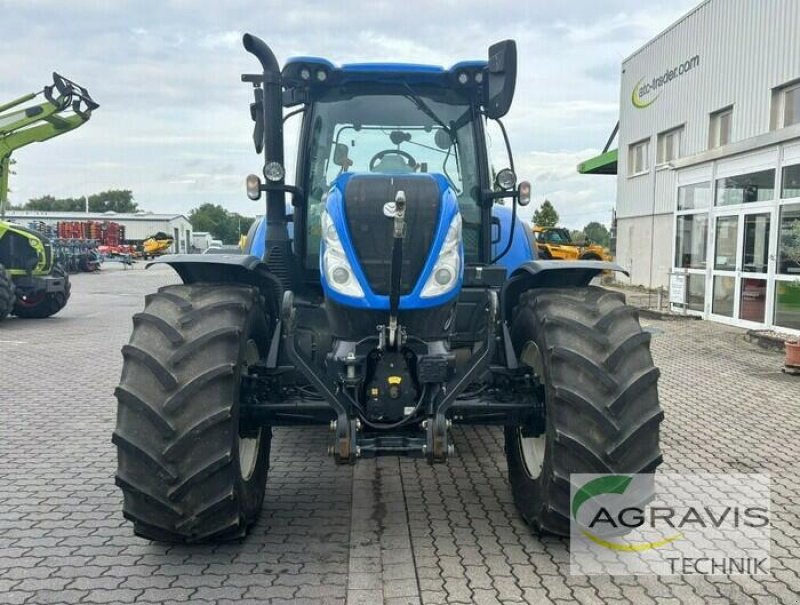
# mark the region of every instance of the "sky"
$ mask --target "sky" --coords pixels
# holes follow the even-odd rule
[[[281,61],[295,55],[323,56],[335,63],[374,61],[414,62],[448,66],[465,59],[484,59],[490,43],[511,37],[517,41],[519,58],[516,100],[505,121],[514,151],[517,174],[533,184],[533,201],[522,213],[527,218],[546,197],[555,205],[564,226],[577,229],[594,220],[609,224],[615,197],[615,177],[577,175],[576,164],[600,152],[618,118],[620,62],[696,5],[699,0],[530,0],[526,1],[418,0],[323,1],[243,0],[0,0],[4,34],[0,39],[0,103],[49,85],[54,70],[88,88],[100,107],[85,126],[43,144],[32,145],[17,152],[10,199],[14,205],[42,195],[74,197],[110,189],[131,189],[139,206],[149,211],[182,213],[209,201],[246,215],[263,214],[263,202],[248,201],[243,184],[247,173],[259,172],[262,165],[252,146],[251,89],[240,81],[240,74],[259,72],[258,62],[241,48],[242,33],[249,32],[264,38]],[[287,128],[287,155],[295,146]]]

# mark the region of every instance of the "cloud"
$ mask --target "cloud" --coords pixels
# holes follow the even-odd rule
[[[609,225],[611,220],[611,212],[614,206],[616,178],[612,176],[579,175],[576,168],[578,163],[599,153],[600,149],[587,148],[576,151],[543,152],[533,151],[522,154],[516,159],[520,178],[530,180],[532,184],[532,200],[530,205],[522,210],[521,215],[527,220],[532,219],[533,212],[547,198],[559,213],[561,224],[570,228],[580,228],[593,220]]]
[[[281,60],[298,54],[326,56],[336,63],[360,61],[405,61],[449,65],[463,59],[484,57],[488,44],[508,36],[518,40],[520,73],[515,103],[506,121],[517,158],[518,172],[534,182],[534,204],[548,196],[568,225],[580,226],[587,215],[606,221],[614,199],[614,178],[579,176],[574,167],[602,147],[617,119],[620,61],[694,5],[696,0],[652,0],[645,5],[635,0],[574,0],[568,3],[455,0],[445,2],[376,0],[367,6],[355,0],[336,1],[244,0],[138,0],[63,2],[52,0],[3,1],[4,36],[0,40],[0,102],[41,89],[54,69],[87,87],[101,106],[87,125],[62,137],[20,150],[12,185],[15,204],[40,195],[80,195],[114,187],[132,189],[140,205],[148,210],[185,212],[203,202],[223,203],[232,210],[252,215],[264,209],[246,199],[243,186],[245,174],[258,171],[261,163],[252,151],[251,90],[239,81],[239,74],[258,71],[257,61],[241,49],[241,32],[252,31],[266,38]],[[292,157],[296,126],[287,127],[288,157]]]

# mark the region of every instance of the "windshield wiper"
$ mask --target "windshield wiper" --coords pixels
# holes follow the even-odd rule
[[[417,108],[429,117],[449,135],[452,141],[452,133],[450,127],[444,123],[434,111],[430,107],[411,87],[406,81],[404,85],[409,92],[408,98],[414,103]]]

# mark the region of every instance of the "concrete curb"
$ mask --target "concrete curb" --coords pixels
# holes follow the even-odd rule
[[[745,339],[747,341],[756,344],[760,347],[769,350],[779,352],[785,352],[785,339],[774,335],[751,329],[746,332]]]
[[[637,308],[640,317],[651,319],[667,321],[698,320],[702,319],[701,317],[694,315],[689,315],[677,314],[669,312],[642,308]]]

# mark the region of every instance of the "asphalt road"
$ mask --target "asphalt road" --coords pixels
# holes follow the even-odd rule
[[[675,472],[764,472],[772,474],[772,573],[767,576],[570,576],[567,541],[532,535],[515,513],[507,480],[500,430],[479,428],[456,430],[456,455],[449,464],[432,467],[421,461],[392,458],[362,461],[354,467],[336,466],[326,455],[325,429],[276,429],[266,499],[260,520],[243,544],[181,547],[152,543],[135,537],[121,514],[121,496],[113,481],[116,454],[110,440],[116,414],[113,393],[121,366],[120,348],[129,336],[132,314],[142,309],[144,294],[176,279],[168,268],[126,270],[110,265],[99,274],[74,276],[73,297],[65,311],[47,321],[10,319],[0,325],[0,604],[91,603],[523,603],[800,603],[800,379],[781,374],[782,357],[746,343],[740,330],[698,321],[645,321],[653,335],[652,350],[662,373],[660,389],[666,419],[662,427],[665,470]]]

